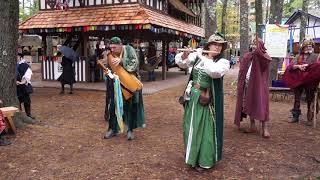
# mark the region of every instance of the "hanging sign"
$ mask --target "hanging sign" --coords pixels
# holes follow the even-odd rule
[[[281,26],[273,24],[268,24],[267,26],[266,24],[266,29],[265,46],[267,49],[267,53],[272,57],[282,57],[282,58],[286,57],[287,53],[287,48],[289,36],[288,30],[288,26]]]

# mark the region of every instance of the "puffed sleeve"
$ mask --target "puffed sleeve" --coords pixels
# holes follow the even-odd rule
[[[230,62],[228,60],[224,59],[220,59],[219,61],[215,62],[211,60],[207,60],[203,61],[204,63],[204,70],[210,77],[214,78],[214,79],[223,77],[225,73],[229,70],[230,66]]]
[[[23,77],[21,78],[24,79],[25,79],[27,83],[31,84],[31,80],[32,72],[31,68],[28,68]]]
[[[189,67],[192,67],[197,57],[197,53],[196,52],[192,53],[189,54],[187,59],[182,59],[183,51],[182,53],[178,53],[175,57],[175,63],[181,68],[185,69]]]

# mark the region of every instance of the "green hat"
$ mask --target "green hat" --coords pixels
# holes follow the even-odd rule
[[[228,42],[224,39],[224,38],[222,34],[217,32],[217,33],[214,34],[210,36],[208,40],[208,44],[212,43],[212,42],[224,44]]]
[[[110,40],[110,44],[121,44],[122,42],[120,38],[118,37],[112,37]]]

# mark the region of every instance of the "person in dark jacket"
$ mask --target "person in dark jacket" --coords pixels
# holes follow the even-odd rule
[[[62,69],[63,67],[62,73],[58,79],[59,82],[60,80],[61,86],[61,90],[60,94],[64,94],[64,86],[65,84],[69,84],[70,86],[70,90],[69,94],[73,94],[73,85],[76,81],[75,80],[75,73],[73,65],[73,61],[69,59],[64,56],[62,58],[62,63],[61,61]]]
[[[19,58],[19,62],[17,63],[16,72],[17,95],[18,97],[19,103],[19,107],[21,111],[21,105],[23,102],[25,110],[27,116],[33,119],[35,118],[31,115],[31,102],[30,95],[32,92],[32,88],[31,81],[32,71],[29,65],[24,58],[24,54],[22,53],[18,53]]]

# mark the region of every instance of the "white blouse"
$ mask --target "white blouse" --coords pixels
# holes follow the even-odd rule
[[[196,68],[201,70],[208,74],[211,78],[219,78],[223,77],[225,73],[229,70],[230,66],[230,64],[228,60],[224,59],[223,58],[216,62],[213,61],[213,60],[201,55],[199,52],[193,52],[195,53],[190,53],[187,59],[182,60],[182,54],[184,53],[180,53],[175,56],[175,61],[177,65],[181,68],[185,68],[183,69],[189,68],[189,72],[191,72],[192,67],[198,56],[200,59],[198,63],[195,67]]]

